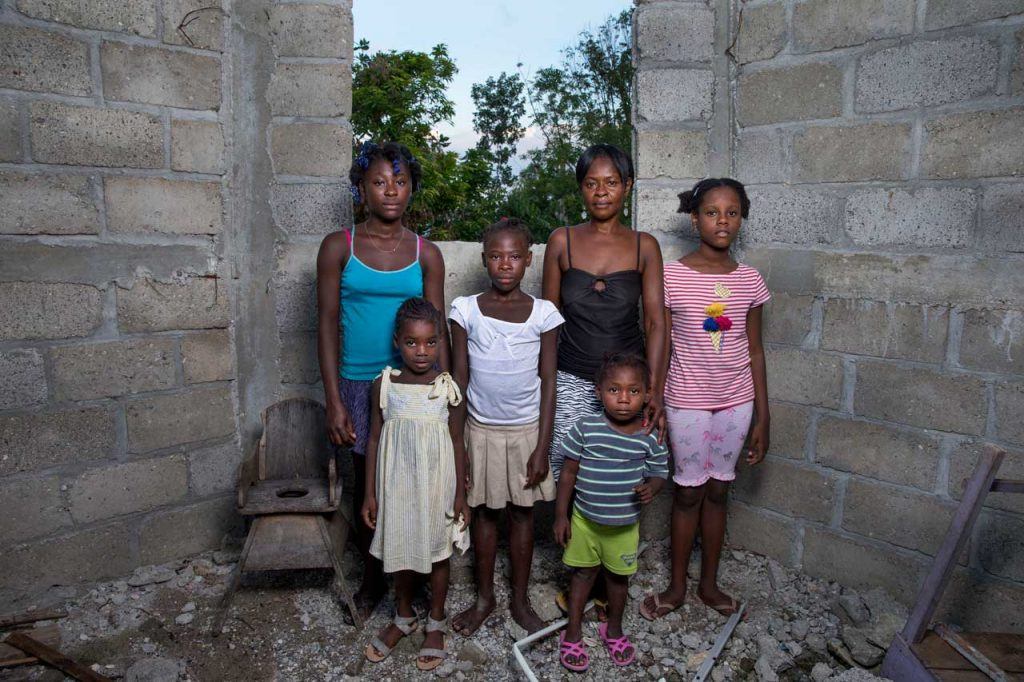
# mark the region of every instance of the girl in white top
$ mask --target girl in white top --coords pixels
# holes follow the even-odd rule
[[[478,593],[476,603],[453,619],[454,628],[467,636],[475,632],[495,607],[493,571],[495,564],[499,515],[507,510],[512,574],[510,609],[513,619],[530,633],[545,625],[530,606],[527,592],[533,549],[533,505],[537,500],[553,501],[556,491],[549,469],[547,455],[554,417],[557,352],[557,329],[564,320],[553,303],[524,294],[519,285],[532,259],[530,230],[518,219],[504,218],[484,231],[482,259],[492,285],[485,293],[454,299],[450,314],[454,377],[466,393],[469,413],[463,430],[468,460],[468,503],[474,510],[472,529]]]

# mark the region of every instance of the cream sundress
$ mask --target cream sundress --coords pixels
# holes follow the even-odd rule
[[[372,555],[382,560],[384,571],[388,573],[405,570],[429,574],[433,564],[451,556],[453,538],[457,528],[453,518],[456,477],[453,447],[448,424],[449,405],[456,406],[461,402],[461,392],[449,373],[441,373],[429,384],[404,384],[391,382],[391,378],[401,374],[387,366],[380,375],[380,406],[384,415],[378,446],[376,472],[377,523],[370,549]]]

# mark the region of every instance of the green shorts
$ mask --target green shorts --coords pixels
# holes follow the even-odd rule
[[[620,526],[599,524],[585,517],[574,508],[571,519],[571,536],[563,556],[563,562],[568,566],[578,568],[588,568],[600,565],[614,574],[628,576],[637,572],[637,554],[639,543],[639,522]]]

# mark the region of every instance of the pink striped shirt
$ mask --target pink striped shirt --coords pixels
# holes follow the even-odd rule
[[[726,274],[707,274],[696,271],[677,261],[664,264],[665,305],[671,316],[671,356],[665,390],[665,405],[680,409],[717,410],[745,403],[754,399],[754,391],[746,330],[746,316],[750,308],[763,305],[771,297],[760,274],[753,268],[740,263],[734,272]],[[731,329],[721,332],[718,350],[714,346],[712,334],[702,329],[706,317],[705,307],[716,302],[725,305],[724,315],[732,321]]]

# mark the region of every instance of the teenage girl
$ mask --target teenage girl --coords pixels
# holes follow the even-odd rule
[[[420,574],[429,574],[430,604],[425,640],[415,663],[420,670],[433,670],[447,657],[445,602],[449,583],[449,559],[458,525],[464,530],[470,515],[465,496],[464,455],[456,455],[452,437],[456,418],[448,409],[461,403],[461,393],[449,373],[438,371],[437,360],[443,341],[444,322],[438,310],[423,298],[411,298],[402,304],[396,316],[394,342],[401,355],[401,371],[386,367],[372,384],[371,430],[368,442],[365,487],[366,493],[361,512],[362,519],[374,532],[370,552],[382,562],[384,572],[395,576],[396,616],[366,647],[365,657],[376,663],[387,657],[401,638],[416,630],[418,622],[411,603]]]
[[[465,423],[465,441],[471,465],[469,499],[475,516],[472,529],[477,585],[477,602],[453,619],[453,627],[465,636],[474,633],[495,608],[494,581],[498,520],[507,514],[511,565],[511,616],[527,633],[538,630],[545,625],[529,603],[528,588],[534,541],[534,503],[554,500],[554,483],[549,472],[548,451],[554,414],[557,329],[564,320],[553,303],[524,294],[519,285],[532,261],[530,230],[516,218],[504,218],[484,231],[482,260],[491,283],[489,289],[477,295],[455,298],[450,313],[454,374],[460,386],[466,388],[469,415]]]
[[[356,518],[364,497],[365,459],[369,431],[371,382],[386,365],[398,365],[393,341],[395,313],[405,299],[421,295],[439,309],[443,306],[444,263],[438,247],[403,226],[403,215],[420,182],[420,165],[405,146],[394,143],[380,144],[364,143],[350,170],[349,177],[355,202],[365,208],[366,220],[350,229],[332,233],[323,239],[317,261],[318,334],[319,363],[325,395],[328,437],[334,445],[351,447],[355,487],[353,505]],[[372,532],[356,521],[355,538],[364,558],[365,568],[362,583],[354,598],[363,618],[370,616],[385,590],[380,564],[368,552]],[[442,368],[447,368],[447,345],[443,338],[438,354]],[[339,340],[339,311],[343,342]]]
[[[707,606],[726,616],[740,608],[736,599],[719,589],[717,575],[725,535],[727,494],[739,458],[745,454],[748,465],[761,463],[769,446],[769,415],[764,354],[762,344],[762,306],[771,297],[758,271],[733,259],[729,251],[751,206],[743,185],[733,179],[704,179],[682,195],[679,212],[688,213],[700,239],[697,249],[665,267],[665,314],[671,326],[671,355],[664,386],[669,438],[675,466],[676,487],[672,516],[672,567],[670,585],[663,593],[648,596],[641,605],[641,614],[648,619],[660,618],[680,606],[685,599],[687,565],[698,528],[701,536],[701,572],[697,595]]]

